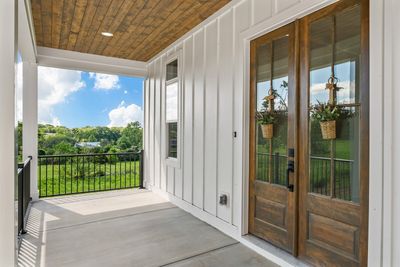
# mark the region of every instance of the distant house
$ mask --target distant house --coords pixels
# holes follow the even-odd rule
[[[75,147],[88,148],[92,148],[101,147],[100,142],[80,142],[75,144]]]

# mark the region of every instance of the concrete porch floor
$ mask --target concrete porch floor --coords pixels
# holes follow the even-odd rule
[[[30,213],[27,227],[28,233],[23,237],[18,261],[20,266],[41,266],[52,267],[71,266],[75,267],[82,266],[88,267],[93,266],[181,266],[197,266],[262,267],[277,266],[233,239],[153,193],[146,190],[123,190],[106,192],[68,196],[45,199],[33,203]]]

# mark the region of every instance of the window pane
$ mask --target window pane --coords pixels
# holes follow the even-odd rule
[[[268,93],[270,89],[271,79],[271,44],[267,43],[262,45],[257,48],[257,55],[256,62],[257,60],[256,81],[257,81],[256,86],[257,108],[256,112],[262,112],[265,110],[264,103],[264,98],[267,97]],[[269,174],[270,158],[268,154],[267,145],[267,141],[263,137],[262,132],[262,128],[260,120],[256,119],[256,124],[257,128],[256,133],[256,179],[267,182],[269,181]]]
[[[256,179],[262,181],[282,185],[286,184],[285,174],[287,163],[287,137],[288,125],[287,121],[288,117],[287,110],[288,84],[288,75],[289,61],[288,57],[289,51],[289,36],[275,40],[271,43],[261,45],[257,50],[257,82],[256,86],[257,102],[257,112],[256,123],[257,127],[256,136]],[[263,119],[268,113],[274,120],[269,123]],[[273,100],[268,100],[268,96],[270,96],[273,92]],[[273,105],[268,101],[273,101]],[[272,111],[267,111],[269,107]],[[272,81],[272,89],[271,86],[271,79]]]
[[[309,133],[310,147],[309,191],[315,193],[358,203],[359,199],[359,187],[360,171],[359,167],[360,153],[360,106],[359,99],[361,74],[359,70],[361,35],[360,27],[361,19],[359,5],[340,12],[335,15],[321,19],[312,23],[310,35],[311,48],[310,59],[310,105],[328,102],[330,92],[326,88],[326,84],[331,74],[336,77],[338,86],[335,104],[342,108],[334,130],[337,138],[331,139],[323,139],[320,122],[310,117]]]
[[[177,158],[177,122],[173,122],[175,123],[169,123],[167,124],[168,138],[168,157],[171,158]]]
[[[166,79],[167,81],[176,78],[178,75],[178,62],[179,61],[175,60],[174,61],[168,64],[167,63],[167,68]]]
[[[166,121],[177,121],[178,119],[178,83],[174,83],[166,86]]]

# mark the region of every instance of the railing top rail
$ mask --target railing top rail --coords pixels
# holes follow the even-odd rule
[[[72,154],[54,155],[39,155],[38,158],[46,158],[63,157],[80,157],[87,156],[85,157],[94,156],[108,156],[117,155],[115,156],[122,155],[140,155],[141,152],[140,151],[138,152],[129,152],[111,153],[99,153],[81,154]]]
[[[269,155],[274,156],[285,157],[286,159],[287,155],[281,154],[271,154],[267,152],[257,152],[258,155]],[[334,158],[335,161],[340,162],[347,162],[351,163],[355,161],[354,160],[342,159],[338,158]],[[330,160],[330,158],[328,157],[324,157],[312,156],[309,158],[313,159],[322,160]]]
[[[328,157],[324,157],[312,156],[309,158],[313,159],[326,160],[330,160],[330,158]],[[353,160],[343,159],[335,158],[334,159],[335,161],[342,162],[349,162],[351,163],[355,161]]]
[[[22,169],[26,167],[26,165],[28,165],[32,159],[32,156],[28,156],[24,161],[25,162],[18,163],[18,168]]]

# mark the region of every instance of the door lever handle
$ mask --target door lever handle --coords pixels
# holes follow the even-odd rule
[[[294,190],[294,185],[289,183],[289,180],[290,172],[294,172],[294,161],[292,160],[288,160],[287,166],[286,179],[286,184],[288,191],[293,192]]]

